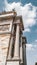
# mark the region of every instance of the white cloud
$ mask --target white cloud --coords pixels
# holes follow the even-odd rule
[[[34,41],[37,42],[37,39]]]
[[[30,32],[30,29],[28,28],[26,28],[24,32]]]
[[[35,44],[36,45],[32,44],[27,44],[26,52],[27,64],[28,65],[35,65],[35,62],[37,62],[37,45]]]
[[[26,48],[28,51],[33,50],[33,45],[31,44],[26,44]]]
[[[31,43],[30,44],[26,44],[26,47],[28,51],[35,51],[33,50],[37,49],[37,39],[35,40]]]
[[[28,28],[31,27],[36,24],[36,22],[34,18],[36,17],[36,7],[34,6],[30,3],[26,4],[23,6],[22,5],[20,2],[16,3],[15,2],[11,3],[8,3],[7,0],[4,0],[5,6],[5,11],[12,11],[12,10],[14,7],[17,13],[17,15],[22,15],[24,25],[25,31],[28,29],[29,32],[30,30]]]
[[[33,50],[37,49],[37,44],[30,43],[32,44],[26,44],[26,49],[29,51],[35,51]]]

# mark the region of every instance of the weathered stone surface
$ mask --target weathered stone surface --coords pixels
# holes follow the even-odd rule
[[[3,20],[5,21],[0,21],[0,33],[9,32],[11,31],[12,24],[13,20]]]
[[[7,65],[19,65],[19,61],[14,61],[12,62],[7,62]]]
[[[4,35],[0,35],[0,65],[5,65],[6,58],[8,49],[9,44],[10,34],[6,34]]]
[[[0,31],[4,31],[7,30],[5,31],[9,30],[9,26],[11,25],[4,25],[2,26],[1,24],[0,29]]]

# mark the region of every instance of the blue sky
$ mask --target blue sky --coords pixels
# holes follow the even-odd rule
[[[20,5],[20,0],[0,0],[0,12],[5,11],[3,10],[7,11],[11,11],[14,7],[15,8],[15,11],[16,9],[18,16],[19,14],[22,15],[24,25],[25,29],[23,33],[24,37],[25,35],[27,39],[27,51],[26,49],[27,53],[26,51],[27,55],[27,65],[35,65],[35,62],[37,62],[37,0],[21,0],[21,4]],[[1,5],[1,3],[2,3],[2,4]],[[16,6],[14,6],[14,5],[15,5]],[[17,5],[18,5],[18,6],[17,7]]]
[[[27,3],[31,3],[30,2],[34,5],[37,6],[37,0],[21,0],[21,4],[22,2],[23,4],[23,5]],[[19,2],[20,0],[8,0],[9,3],[11,3],[15,1],[15,2]]]

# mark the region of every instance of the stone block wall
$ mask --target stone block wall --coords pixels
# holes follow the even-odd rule
[[[0,35],[0,65],[5,65],[6,61],[8,48],[9,44],[10,34],[4,34]]]

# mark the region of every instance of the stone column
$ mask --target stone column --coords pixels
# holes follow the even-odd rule
[[[14,56],[15,59],[18,59],[19,57],[19,24],[17,24],[16,30],[16,34],[15,45]]]
[[[22,35],[21,37],[21,42],[20,53],[21,63],[23,63],[23,54],[22,43]]]
[[[12,34],[10,42],[9,51],[8,59],[12,58],[11,57],[11,53],[12,49],[13,41],[14,30],[14,26],[13,25]]]

